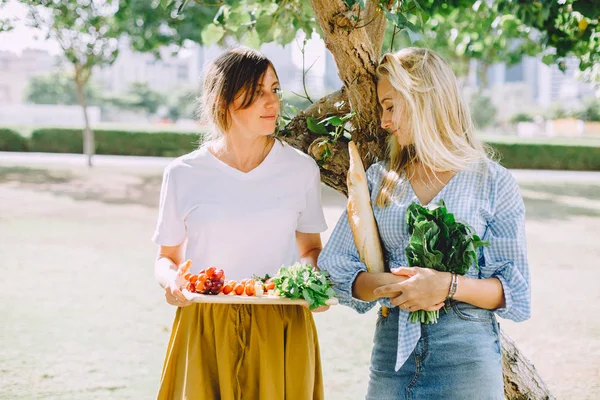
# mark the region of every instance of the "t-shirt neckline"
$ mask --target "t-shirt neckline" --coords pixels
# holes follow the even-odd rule
[[[216,167],[232,176],[242,179],[250,179],[262,175],[269,170],[269,166],[283,147],[282,143],[277,140],[275,140],[274,144],[262,162],[256,167],[248,172],[244,172],[232,167],[221,160],[212,153],[208,147],[208,145],[204,147],[204,151],[206,152],[208,157]]]

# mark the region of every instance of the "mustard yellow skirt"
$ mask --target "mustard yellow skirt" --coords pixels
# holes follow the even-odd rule
[[[311,312],[302,306],[201,304],[195,303],[189,306],[177,309],[165,360],[157,400],[315,400],[324,398],[319,346],[315,324]]]

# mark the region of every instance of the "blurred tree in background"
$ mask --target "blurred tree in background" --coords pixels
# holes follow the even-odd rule
[[[79,104],[75,82],[70,74],[64,71],[58,71],[48,74],[35,76],[31,78],[26,89],[25,98],[27,102],[38,104],[52,104],[75,105]],[[87,105],[102,105],[102,100],[101,90],[99,86],[92,84],[87,84],[84,91]]]
[[[107,98],[106,101],[111,104],[117,107],[132,110],[137,110],[144,111],[148,117],[155,114],[162,105],[166,104],[167,97],[163,94],[152,89],[147,82],[133,82],[126,92]]]
[[[62,50],[64,59],[72,65],[72,78],[75,85],[78,102],[82,107],[85,122],[84,135],[84,152],[87,156],[89,166],[91,166],[95,147],[93,132],[90,126],[87,111],[88,100],[86,96],[86,86],[90,80],[94,67],[108,65],[114,62],[118,54],[118,39],[121,35],[120,26],[115,18],[115,13],[118,9],[118,1],[92,0],[81,0],[77,1],[63,0],[19,0],[29,8],[29,24],[47,34],[47,38],[52,38],[57,42]]]

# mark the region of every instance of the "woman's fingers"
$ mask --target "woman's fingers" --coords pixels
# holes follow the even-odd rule
[[[184,296],[182,292],[179,288],[174,288],[176,289],[172,289],[172,294],[175,299],[177,305],[180,306],[185,306],[191,304],[188,299]]]
[[[165,288],[165,297],[168,303],[175,306],[181,307],[186,306],[192,304],[175,285],[170,285]]]
[[[165,288],[165,298],[168,304],[176,306],[177,305],[177,301],[173,294],[172,293],[170,285]]]
[[[314,313],[322,312],[326,311],[331,307],[329,306],[320,306],[315,309],[311,310],[308,304],[302,304],[302,308],[303,307]]]
[[[384,285],[377,288],[373,291],[374,294],[379,297],[388,297],[390,298],[394,296],[398,296],[403,293],[402,292],[402,283],[394,283],[392,284]]]
[[[178,274],[182,276],[186,275],[190,269],[192,264],[192,260],[190,258],[183,263],[179,265],[178,270]]]
[[[401,296],[392,300],[392,304],[397,305],[399,308],[407,310],[411,312],[422,310],[427,311],[436,311],[442,308],[445,303],[443,302],[430,307],[424,307],[420,305],[404,299],[400,299]]]
[[[436,311],[440,309],[444,306],[445,303],[443,302],[440,303],[435,305],[431,307],[426,308],[423,310],[428,311]]]
[[[405,295],[402,294],[390,300],[393,305],[397,306],[402,309],[407,309],[411,306],[415,306],[414,302],[410,301]]]
[[[412,277],[412,276],[416,275],[417,272],[415,268],[407,267],[400,267],[398,268],[393,268],[390,270],[393,275],[402,276]]]

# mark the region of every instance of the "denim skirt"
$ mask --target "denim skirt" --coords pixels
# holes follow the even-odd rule
[[[504,399],[504,394],[499,327],[493,312],[465,303],[450,301],[440,311],[440,317],[437,324],[421,324],[421,337],[412,353],[399,371],[395,371],[396,355],[398,344],[398,324],[399,312],[398,308],[392,308],[386,318],[379,313],[374,338],[374,345],[371,357],[370,376],[367,396],[367,400],[442,399],[461,400],[466,399],[489,400]]]

